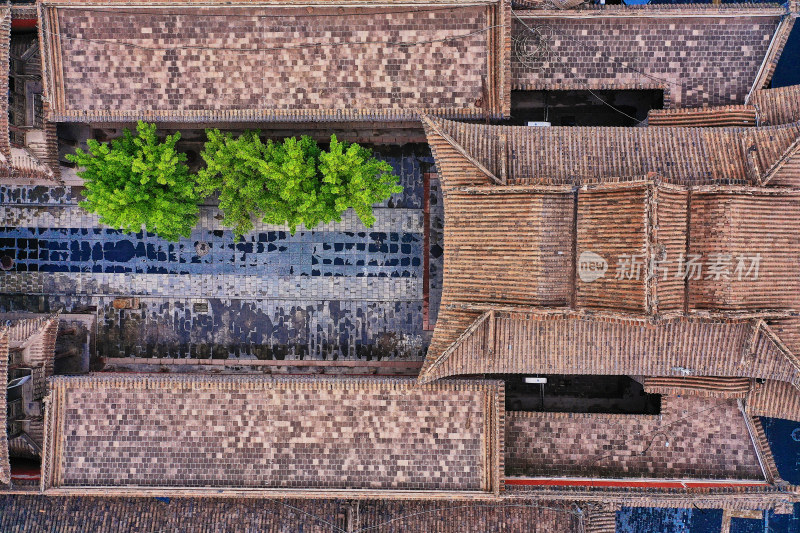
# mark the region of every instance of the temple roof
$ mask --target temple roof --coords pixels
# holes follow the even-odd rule
[[[610,5],[597,6],[583,5],[577,0],[521,0],[520,4],[534,8],[514,11],[512,21],[511,83],[513,90],[651,90],[663,92],[664,107],[697,107],[705,105],[743,104],[751,91],[768,85],[797,15],[795,3],[719,4],[644,5],[640,6]]]
[[[428,382],[447,376],[510,373],[635,375],[649,377],[706,376],[771,379],[800,385],[800,365],[795,353],[780,339],[785,330],[788,342],[796,336],[800,284],[800,232],[800,190],[777,187],[707,184],[707,176],[730,177],[737,163],[717,153],[719,168],[688,163],[693,149],[713,160],[711,146],[724,153],[722,142],[755,147],[753,151],[726,149],[751,171],[772,167],[800,133],[797,124],[781,127],[741,129],[649,128],[535,128],[487,126],[424,118],[444,193],[444,281],[438,320],[419,381]],[[646,174],[660,168],[677,185]],[[698,271],[689,272],[689,260],[703,263]],[[676,162],[685,165],[685,172],[675,173]]]
[[[85,488],[102,487],[134,491],[143,489],[168,491],[213,489],[224,492],[248,489],[284,495],[317,489],[332,495],[397,493],[435,497],[435,493],[497,493],[501,482],[500,414],[503,410],[502,385],[497,382],[445,382],[419,388],[414,380],[374,378],[354,379],[296,378],[277,379],[242,376],[176,375],[170,376],[105,374],[82,377],[55,377],[51,382],[43,471],[43,488],[79,492]]]
[[[187,533],[205,533],[221,531],[292,533],[300,532],[327,533],[334,531],[367,531],[371,533],[481,533],[493,531],[541,533],[550,532],[576,533],[583,530],[579,523],[579,514],[573,502],[533,502],[528,498],[511,498],[493,502],[475,502],[460,500],[441,502],[366,500],[357,503],[334,499],[288,500],[245,498],[172,498],[168,499],[109,497],[68,497],[33,495],[2,495],[0,499],[0,531],[58,531],[64,533],[83,533],[90,531],[113,533],[180,531]]]
[[[9,338],[9,334],[6,327],[0,331],[0,384],[2,384],[2,391],[0,391],[0,417],[2,417],[2,421],[0,433],[0,484],[10,484],[10,467],[8,451],[8,442],[6,429],[7,413],[7,390],[6,386],[8,378]]]
[[[721,106],[693,107],[670,109],[651,109],[648,114],[648,126],[708,127],[726,127],[733,126],[744,127],[778,125],[800,121],[800,84],[777,88],[753,90],[748,104]]]
[[[662,397],[660,414],[553,413],[549,412],[508,412],[506,416],[506,467],[508,476],[610,478],[632,478],[698,480],[725,479],[764,481],[765,477],[759,458],[758,444],[753,442],[747,425],[753,423],[734,399],[686,397]]]
[[[727,183],[757,185],[765,178],[770,170],[800,139],[800,123],[760,128],[682,128],[559,127],[493,126],[427,118],[424,122],[431,146],[439,159],[439,172],[449,171],[451,181],[459,178],[461,185],[470,170],[473,184],[496,182],[511,184],[577,184],[642,178],[653,174],[672,184],[695,185]],[[438,151],[455,145],[461,154],[466,153],[473,164],[460,173],[455,166],[450,169]]]
[[[147,120],[156,121],[191,122],[406,120],[416,118],[419,110],[454,117],[506,116],[510,112],[507,81],[508,33],[501,30],[507,22],[509,4],[496,0],[482,0],[466,5],[455,0],[406,3],[395,1],[336,4],[321,0],[295,5],[285,2],[207,1],[199,11],[193,2],[137,3],[109,0],[101,2],[46,2],[43,17],[45,90],[53,102],[53,120],[87,122]]]
[[[11,25],[12,16],[10,6],[2,6],[0,9],[0,161],[0,171],[4,170],[10,166],[11,154],[11,150],[9,126],[9,92],[8,88],[9,84]]]
[[[486,310],[464,328],[464,333],[448,343],[443,332],[431,347],[419,380],[424,383],[448,376],[487,374],[531,374],[746,377],[778,380],[800,386],[800,363],[763,321],[680,318],[651,322],[642,319],[585,315],[572,312],[502,311]],[[440,320],[449,321],[451,313],[458,316],[459,310],[441,309]]]
[[[797,294],[800,289],[800,236],[796,230],[800,209],[800,192],[780,188],[712,187],[689,190],[648,180],[580,187],[487,185],[461,187],[458,175],[454,180],[446,164],[442,164],[441,180],[445,189],[445,254],[443,298],[446,302],[533,306],[636,313],[663,316],[703,311],[760,313],[766,316],[798,311]],[[594,260],[603,268],[596,276],[586,270]]]

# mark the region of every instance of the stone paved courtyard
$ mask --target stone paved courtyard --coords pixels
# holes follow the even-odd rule
[[[441,204],[435,184],[431,189],[432,201],[429,277],[425,275],[426,230],[424,175],[433,165],[426,145],[377,148],[378,154],[392,164],[406,190],[375,209],[377,220],[373,228],[365,228],[351,211],[340,221],[291,235],[285,227],[257,224],[256,230],[237,242],[220,224],[221,213],[212,205],[201,206],[200,223],[191,236],[173,244],[143,232],[133,235],[104,227],[77,205],[78,192],[68,187],[0,187],[0,209],[5,226],[0,228],[0,255],[14,259],[13,267],[0,274],[0,310],[97,312],[97,353],[104,356],[293,359],[420,359],[424,353],[426,338],[423,308],[425,279],[430,278],[431,318],[435,319],[441,284],[440,250]],[[114,309],[113,300],[120,297],[138,297],[139,309]]]

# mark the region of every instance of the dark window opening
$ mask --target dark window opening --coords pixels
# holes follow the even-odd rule
[[[13,456],[9,458],[11,470],[11,476],[13,484],[17,486],[25,486],[34,487],[38,486],[41,473],[41,459],[32,457],[15,457]]]
[[[547,376],[521,375],[497,375],[491,377],[505,381],[506,411],[535,411],[558,412],[594,413],[645,414],[660,414],[660,395],[645,393],[642,385],[628,376],[575,376],[551,375]],[[526,382],[526,378],[539,378],[531,381],[547,381],[544,383]]]
[[[511,123],[515,125],[525,125],[529,122],[547,122],[555,126],[634,126],[646,118],[649,109],[663,109],[663,90],[599,90],[589,91],[511,91]]]

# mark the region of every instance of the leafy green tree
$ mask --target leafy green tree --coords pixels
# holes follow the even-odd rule
[[[156,125],[138,122],[136,137],[126,128],[122,137],[112,141],[111,145],[88,139],[89,154],[78,149],[74,155],[68,155],[67,159],[84,168],[77,173],[85,180],[84,200],[80,205],[88,211],[99,215],[101,223],[133,233],[141,231],[142,225],[148,231],[170,241],[177,241],[181,236],[188,237],[198,218],[198,195],[194,178],[185,162],[186,155],[175,150],[175,146],[180,137],[180,133],[168,136],[164,142],[159,141],[156,132]]]
[[[372,205],[402,191],[398,177],[391,174],[392,168],[388,163],[376,159],[371,151],[359,145],[340,142],[332,134],[329,151],[323,151],[311,137],[289,138],[280,143],[260,141],[259,132],[249,131],[236,138],[229,133],[222,134],[217,130],[207,130],[208,140],[201,155],[208,166],[197,175],[199,192],[205,196],[219,192],[220,208],[224,216],[223,225],[231,228],[237,237],[252,230],[256,219],[271,224],[288,224],[292,235],[300,224],[309,229],[321,223],[341,220],[341,214],[351,207],[367,227],[373,226],[375,219],[372,210]]]

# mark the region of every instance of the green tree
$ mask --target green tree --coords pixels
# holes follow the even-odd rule
[[[201,155],[208,166],[198,173],[198,187],[201,194],[206,196],[219,192],[220,208],[224,214],[223,225],[231,228],[237,237],[252,230],[256,219],[271,224],[288,224],[292,235],[300,224],[309,229],[321,223],[341,220],[341,214],[351,207],[366,226],[371,227],[375,220],[372,210],[372,205],[402,191],[390,165],[375,158],[371,151],[359,145],[340,142],[332,134],[329,151],[323,151],[311,137],[289,138],[280,143],[260,141],[259,132],[249,131],[235,139],[230,133],[223,134],[216,130],[207,130],[208,140]]]
[[[164,142],[159,141],[156,132],[156,125],[138,122],[136,137],[126,128],[122,137],[112,141],[111,144],[88,140],[89,154],[79,148],[74,155],[68,155],[67,159],[84,168],[77,174],[85,180],[84,201],[79,204],[88,211],[99,215],[101,223],[133,233],[140,231],[143,225],[148,231],[170,241],[189,236],[198,219],[198,195],[194,178],[185,162],[186,155],[175,150],[175,146],[180,137],[180,133],[168,136]]]

